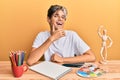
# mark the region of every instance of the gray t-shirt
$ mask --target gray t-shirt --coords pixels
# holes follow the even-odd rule
[[[86,51],[90,49],[90,47],[80,38],[76,32],[72,31],[70,31],[66,30],[65,33],[65,37],[61,37],[61,38],[53,42],[46,51],[44,55],[45,59],[45,60],[49,61],[52,54],[57,53],[63,57],[72,57],[76,54],[77,55],[81,55],[86,52]],[[46,32],[40,32],[37,36],[32,46],[32,47],[37,48],[43,44],[48,38],[50,36],[50,32],[48,31],[44,31]]]

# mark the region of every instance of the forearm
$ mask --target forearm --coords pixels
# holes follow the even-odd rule
[[[108,47],[111,47],[113,43],[112,39],[108,36],[108,40],[109,38],[110,43]]]
[[[83,56],[79,56],[66,58],[63,59],[63,63],[72,63],[85,62],[90,62],[95,60],[96,59],[92,58],[88,55],[81,55]]]
[[[51,37],[47,39],[41,46],[36,49],[32,51],[31,52],[27,60],[27,62],[30,66],[31,65],[37,62],[43,55],[48,48],[51,44],[52,42]]]
[[[95,61],[95,57],[94,54],[90,54],[86,53],[80,56],[72,57],[67,58],[63,58],[63,63],[72,63],[85,62],[90,62]]]

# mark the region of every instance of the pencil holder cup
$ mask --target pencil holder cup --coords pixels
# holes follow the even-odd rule
[[[14,76],[17,77],[21,77],[23,73],[27,71],[28,70],[28,66],[26,64],[22,64],[24,65],[16,66],[12,65],[12,71]]]

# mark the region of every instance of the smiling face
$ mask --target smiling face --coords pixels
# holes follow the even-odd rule
[[[54,30],[63,29],[66,18],[66,17],[65,13],[61,10],[56,10],[58,11],[54,12],[52,16],[51,17],[50,19],[48,16],[48,22],[50,25],[51,29],[55,28],[53,29],[56,29]]]
[[[47,16],[47,20],[50,26],[51,31],[58,30],[59,29],[63,29],[65,21],[66,21],[67,11],[68,10],[64,7],[60,5],[51,5],[49,9],[48,10]]]

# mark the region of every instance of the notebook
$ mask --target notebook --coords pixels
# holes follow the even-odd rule
[[[59,64],[47,61],[42,61],[44,62],[40,62],[40,63],[29,67],[29,69],[33,70],[34,71],[49,77],[55,80],[59,79],[61,77],[72,70],[72,68],[63,66]]]

